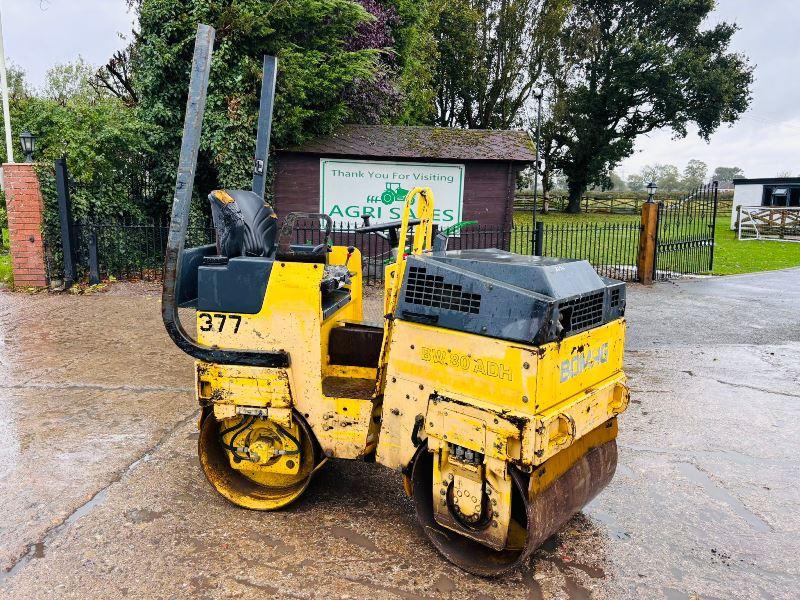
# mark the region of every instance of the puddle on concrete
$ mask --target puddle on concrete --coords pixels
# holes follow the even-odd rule
[[[330,534],[334,537],[340,538],[352,544],[360,547],[372,552],[379,553],[380,551],[373,541],[365,536],[348,528],[340,526],[334,526],[329,528]]]
[[[617,469],[616,474],[626,477],[632,478],[636,478],[636,475],[633,470],[629,467],[621,463],[617,463]]]
[[[631,533],[622,528],[610,514],[602,511],[594,511],[594,510],[588,513],[592,518],[602,523],[613,537],[620,540],[627,540],[631,538]]]
[[[443,596],[448,597],[453,592],[457,590],[456,584],[449,578],[445,575],[440,575],[438,579],[434,582],[432,590],[434,592],[439,596]]]
[[[74,511],[63,521],[47,531],[42,540],[29,545],[27,550],[8,571],[0,572],[0,588],[4,584],[5,580],[15,575],[20,571],[32,560],[42,558],[50,544],[57,538],[59,534],[103,503],[106,499],[112,486],[120,481],[135,470],[141,464],[148,461],[153,453],[178,429],[195,417],[195,410],[175,425],[147,452],[129,465],[113,480],[105,487],[99,491],[89,500]]]
[[[786,466],[789,460],[777,458],[766,458],[753,456],[734,450],[691,450],[676,448],[653,447],[637,444],[625,443],[627,444],[619,444],[619,448],[639,452],[670,455],[678,455],[682,458],[686,457],[690,458],[694,458],[701,461],[709,457],[744,466],[751,466],[760,468],[765,465],[782,466]]]
[[[125,517],[131,522],[135,524],[149,523],[164,515],[164,513],[162,512],[145,509],[133,509],[125,512]]]
[[[723,488],[714,483],[708,476],[694,465],[690,463],[682,462],[677,463],[678,470],[690,481],[701,486],[710,497],[725,504],[736,514],[743,519],[756,531],[762,533],[767,533],[772,530],[767,524],[754,514],[740,501]]]
[[[43,542],[37,542],[34,546],[33,558],[39,559],[44,557],[45,553],[45,547]]]
[[[73,512],[69,517],[47,532],[43,540],[30,545],[24,555],[18,559],[16,563],[8,570],[0,573],[0,587],[6,579],[15,575],[32,560],[45,557],[45,552],[50,543],[64,530],[94,509],[98,505],[103,503],[108,494],[108,488],[104,488],[84,504]]]
[[[21,449],[21,446],[15,421],[12,406],[13,398],[9,398],[5,393],[0,396],[0,478],[4,477],[9,474],[12,470],[18,466]]]

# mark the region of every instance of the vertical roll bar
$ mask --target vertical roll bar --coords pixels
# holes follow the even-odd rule
[[[199,360],[212,363],[272,367],[285,367],[289,365],[289,356],[284,352],[274,352],[227,350],[199,345],[184,329],[179,319],[177,301],[180,283],[179,276],[186,235],[206,100],[215,35],[215,30],[207,25],[199,24],[195,44],[175,191],[166,251],[162,297],[162,319],[169,335],[180,349]]]
[[[252,191],[263,199],[265,194],[265,183],[267,168],[275,90],[276,86],[277,58],[273,56],[264,56],[261,92],[253,175],[252,186]]]

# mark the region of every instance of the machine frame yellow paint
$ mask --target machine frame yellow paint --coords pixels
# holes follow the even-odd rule
[[[288,369],[197,364],[197,398],[217,419],[229,423],[240,414],[257,414],[296,431],[296,419],[304,420],[326,457],[354,459],[374,453],[378,463],[407,473],[422,440],[435,457],[433,479],[434,512],[438,523],[499,551],[509,544],[512,488],[509,464],[531,474],[530,495],[547,488],[537,468],[546,463],[548,478],[571,467],[591,445],[616,437],[616,416],[627,408],[628,393],[622,368],[625,328],[623,318],[543,346],[526,345],[432,326],[386,318],[378,368],[330,365],[327,348],[332,327],[363,321],[361,256],[357,250],[348,258],[348,248],[334,246],[329,256],[329,265],[349,265],[351,301],[324,319],[319,290],[325,265],[294,262],[274,262],[261,309],[253,315],[212,314],[212,324],[238,317],[238,327],[208,327],[208,315],[198,314],[198,341],[205,345],[229,349],[286,351],[292,360]],[[414,200],[421,222],[415,230],[410,252],[417,255],[430,252],[432,242],[433,194],[429,188],[414,188],[406,199],[398,238],[406,240]],[[395,262],[387,267],[383,314],[393,315],[402,286],[406,260],[402,246]],[[325,394],[323,383],[329,376],[374,383],[374,390],[368,399]],[[491,526],[473,531],[454,522],[452,507],[466,520],[481,514],[474,498],[485,488],[490,503]],[[482,465],[467,464],[450,453],[455,446],[482,454]],[[285,460],[278,466],[286,473]]]

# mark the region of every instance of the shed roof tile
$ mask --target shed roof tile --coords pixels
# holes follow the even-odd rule
[[[352,125],[343,125],[334,133],[283,151],[315,154],[394,158],[444,159],[529,162],[535,161],[535,148],[529,137],[524,131],[509,130],[456,129],[424,126]]]

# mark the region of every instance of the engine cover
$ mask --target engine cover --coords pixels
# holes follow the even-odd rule
[[[599,277],[588,261],[528,256],[495,249],[450,251],[408,257],[404,281],[395,315],[398,319],[411,321],[508,340],[537,345],[560,340],[567,336],[596,327],[623,316],[625,305],[625,283]]]

